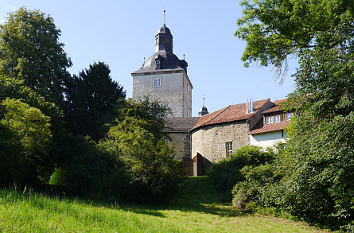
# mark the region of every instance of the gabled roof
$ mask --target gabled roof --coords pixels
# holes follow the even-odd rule
[[[250,131],[248,134],[252,135],[264,133],[271,132],[280,131],[284,129],[289,123],[289,121],[284,121],[280,122],[271,124],[267,124],[260,128]]]
[[[166,123],[167,129],[166,127],[165,132],[186,132],[190,130],[195,124],[198,121],[199,117],[174,117],[172,118],[166,118]]]
[[[199,118],[197,122],[191,130],[194,130],[201,127],[206,126],[219,124],[237,121],[244,120],[246,120],[252,116],[262,107],[267,103],[271,101],[270,100],[269,98],[264,100],[256,101],[253,104],[253,110],[255,110],[251,113],[246,114],[246,103],[231,105],[229,106]]]
[[[274,102],[274,106],[271,108],[263,112],[263,114],[265,114],[270,113],[284,111],[280,109],[280,103],[285,101],[288,99],[281,99],[279,100],[275,100]]]

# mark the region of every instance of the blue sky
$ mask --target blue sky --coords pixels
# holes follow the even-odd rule
[[[282,85],[276,80],[275,69],[270,67],[265,68],[253,63],[249,68],[244,68],[241,58],[246,43],[233,36],[237,28],[236,21],[243,14],[238,0],[225,0],[221,1],[207,0],[152,0],[148,1],[140,0],[93,0],[80,1],[68,0],[0,0],[0,23],[6,22],[7,12],[12,12],[22,6],[32,9],[38,9],[52,16],[57,27],[63,32],[60,41],[66,44],[64,48],[74,65],[69,70],[72,74],[76,74],[96,61],[102,61],[109,65],[112,78],[124,86],[129,98],[132,94],[132,79],[130,73],[140,68],[144,57],[148,58],[154,51],[154,36],[162,24],[163,9],[166,9],[166,24],[170,29],[174,37],[174,53],[181,59],[184,53],[189,64],[188,73],[194,87],[193,92],[193,116],[196,116],[203,102],[203,95],[206,99],[206,104],[210,113],[231,104],[243,103],[248,98],[253,98],[254,101],[267,98],[274,100],[284,98],[296,87],[291,75],[295,70],[296,62],[290,62],[288,75]]]

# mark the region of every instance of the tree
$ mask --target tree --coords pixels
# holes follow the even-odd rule
[[[110,128],[106,139],[100,142],[101,147],[108,151],[111,155],[117,159],[122,160],[128,170],[131,180],[130,182],[132,187],[130,191],[132,196],[141,198],[145,198],[149,196],[158,196],[165,195],[176,190],[179,184],[183,181],[184,173],[181,162],[173,157],[174,149],[169,147],[167,142],[163,138],[155,139],[154,134],[145,129],[150,124],[147,121],[127,116],[124,120],[115,125]]]
[[[32,11],[22,7],[15,12],[10,14],[6,23],[0,25],[0,73],[6,75],[23,80],[25,85],[35,90],[49,101],[53,102],[61,106],[63,99],[63,81],[68,75],[67,68],[71,66],[71,61],[67,56],[63,49],[64,44],[59,42],[61,31],[57,29],[52,18],[37,10]]]
[[[131,99],[128,100],[124,107],[119,110],[118,121],[122,121],[127,117],[132,117],[143,121],[148,123],[144,125],[144,129],[153,134],[154,136],[154,140],[158,140],[162,138],[167,138],[167,134],[163,131],[166,127],[166,123],[165,119],[168,115],[171,109],[167,105],[163,105],[156,101],[151,101],[147,96],[139,101],[135,101]]]
[[[327,225],[333,228],[343,227],[348,230],[353,228],[354,223],[350,222],[354,215],[353,209],[354,185],[352,178],[354,174],[354,163],[353,154],[354,148],[351,132],[353,132],[354,88],[353,30],[354,26],[352,1],[343,0],[266,0],[254,1],[246,0],[241,3],[245,8],[242,18],[238,20],[239,27],[235,34],[246,41],[247,45],[242,58],[246,66],[252,62],[260,62],[263,66],[274,65],[280,69],[285,64],[288,57],[292,55],[297,56],[299,63],[297,71],[294,75],[297,85],[295,92],[290,94],[288,103],[283,108],[294,108],[302,115],[293,120],[289,129],[289,139],[285,153],[284,162],[277,167],[287,167],[284,171],[284,176],[269,195],[268,202],[295,215],[310,221]]]
[[[51,171],[54,167],[49,153],[52,141],[52,134],[50,130],[50,118],[44,115],[40,110],[18,100],[8,98],[0,103],[4,108],[4,113],[0,122],[1,126],[0,126],[2,133],[0,137],[0,142],[5,147],[1,147],[1,164],[6,166],[5,169],[1,169],[2,177],[10,177],[5,179],[4,183],[15,182],[27,184],[32,184],[38,182],[38,178],[44,180],[49,177]],[[14,153],[6,148],[14,148],[15,153]]]
[[[335,114],[347,114],[353,110],[354,85],[353,70],[354,66],[353,51],[353,37],[354,33],[353,6],[349,0],[318,0],[314,1],[302,0],[291,1],[287,0],[270,0],[252,1],[248,0],[241,3],[245,8],[243,16],[237,22],[239,27],[235,35],[246,41],[247,45],[242,58],[246,66],[252,62],[259,62],[263,66],[274,65],[279,68],[285,65],[288,57],[293,55],[298,57],[300,66],[294,76],[297,83],[297,94],[304,95],[311,93],[313,97],[306,100],[315,103],[318,115],[323,117]]]
[[[74,75],[72,79],[68,79],[65,84],[65,91],[67,99],[65,113],[65,118],[69,127],[70,131],[77,135],[88,135],[94,139],[97,140],[103,137],[106,131],[105,126],[106,123],[110,123],[117,115],[118,108],[123,105],[126,94],[122,87],[116,82],[111,79],[109,66],[101,62],[90,65],[89,69],[85,69],[77,76]]]

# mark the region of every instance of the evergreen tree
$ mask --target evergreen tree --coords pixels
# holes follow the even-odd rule
[[[67,99],[65,113],[65,118],[71,132],[77,135],[87,135],[97,140],[103,137],[106,130],[105,124],[111,122],[117,115],[117,111],[118,107],[124,104],[125,92],[119,84],[111,79],[109,66],[101,62],[90,65],[89,69],[86,69],[79,73],[79,76],[74,75],[73,78],[66,81],[66,87],[65,91]]]

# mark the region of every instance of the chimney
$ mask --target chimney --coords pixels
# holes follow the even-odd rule
[[[253,99],[251,98],[249,99],[247,99],[246,104],[246,114],[253,113],[254,108],[253,107]]]

